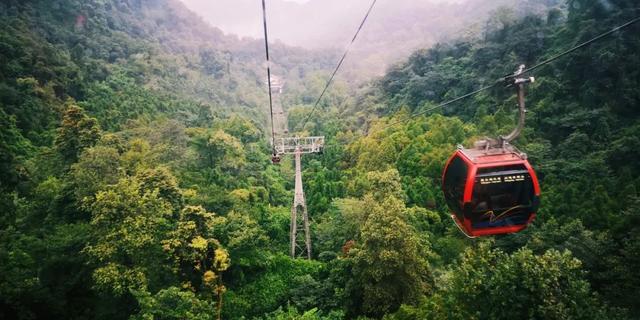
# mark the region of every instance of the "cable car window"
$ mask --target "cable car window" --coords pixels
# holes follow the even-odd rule
[[[443,185],[445,193],[445,197],[450,208],[454,210],[459,219],[462,219],[462,204],[464,191],[467,178],[468,168],[465,162],[459,157],[455,157],[450,163],[445,174]]]
[[[534,196],[533,182],[529,173],[523,165],[505,166],[479,169],[475,180],[472,205],[472,225],[475,227],[490,227],[525,224],[528,219],[532,209]]]

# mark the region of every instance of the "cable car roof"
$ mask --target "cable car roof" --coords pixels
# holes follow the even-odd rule
[[[519,161],[526,160],[527,158],[526,154],[521,152],[513,146],[509,145],[505,148],[475,149],[467,149],[460,147],[458,149],[462,155],[463,155],[471,162],[480,164],[502,163],[514,161]]]

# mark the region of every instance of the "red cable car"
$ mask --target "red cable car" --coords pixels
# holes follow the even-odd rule
[[[536,175],[525,154],[508,144],[519,135],[524,126],[525,111],[524,100],[524,84],[535,81],[533,77],[524,79],[518,78],[514,80],[518,88],[519,111],[520,115],[518,126],[508,136],[502,136],[497,139],[485,139],[476,142],[473,150],[460,147],[447,161],[442,178],[442,187],[447,204],[452,212],[452,218],[463,233],[470,237],[485,236],[518,232],[524,229],[533,221],[540,202],[540,187]],[[525,66],[521,66],[515,76],[520,75]]]
[[[274,152],[272,155],[272,159],[271,157],[272,164],[276,165],[280,164],[281,160],[280,156]]]
[[[536,174],[524,155],[513,149],[508,150],[491,149],[487,150],[477,149],[467,149],[459,148],[447,162],[443,176],[443,189],[446,201],[453,213],[452,217],[463,232],[471,237],[501,234],[519,232],[532,222],[539,205],[540,189]]]

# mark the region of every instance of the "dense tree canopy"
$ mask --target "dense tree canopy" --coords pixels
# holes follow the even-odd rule
[[[527,88],[527,127],[514,144],[526,152],[542,183],[542,203],[536,221],[522,233],[473,240],[463,237],[451,221],[440,187],[442,166],[458,144],[470,146],[477,138],[507,133],[513,125],[515,98],[513,89],[498,86],[441,109],[414,115],[513,72],[520,63],[531,66],[638,15],[635,2],[626,0],[537,1],[548,8],[544,14],[522,16],[502,7],[477,29],[479,36],[456,39],[417,51],[373,81],[358,86],[338,79],[301,135],[326,135],[324,154],[303,156],[303,175],[313,243],[312,260],[289,258],[289,234],[294,170],[288,157],[278,167],[271,164],[261,41],[234,38],[206,25],[175,0],[21,1],[0,2],[0,319],[304,319],[636,319],[640,313],[637,297],[640,293],[640,193],[640,128],[639,23],[535,71],[537,81]],[[299,130],[337,57],[332,52],[303,50],[275,42],[273,70],[287,82],[282,99],[291,131]]]

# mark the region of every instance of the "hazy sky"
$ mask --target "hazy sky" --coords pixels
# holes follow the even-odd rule
[[[293,38],[300,37],[292,34],[301,33],[303,28],[313,36],[314,29],[318,29],[317,33],[329,23],[333,25],[334,21],[346,28],[354,29],[372,0],[268,0],[267,4],[270,32],[273,40],[279,39],[291,44]],[[241,36],[262,37],[261,0],[180,0],[191,10],[195,12],[210,24],[221,29],[225,32],[236,34]],[[405,6],[409,4],[419,8],[426,3],[459,2],[466,0],[402,0]],[[386,5],[394,5],[398,0],[383,0],[378,2],[378,11]],[[334,17],[329,20],[327,16]]]
[[[221,29],[227,33],[231,33],[243,36],[259,37],[261,34],[261,21],[260,0],[180,0],[191,10],[200,16],[207,22],[212,25]],[[279,2],[285,1],[290,2],[304,3],[309,0],[275,0]],[[267,1],[267,8],[269,9],[273,1]]]
[[[345,64],[344,71],[355,70],[353,74],[372,76],[383,74],[387,66],[407,57],[410,53],[420,48],[426,48],[440,41],[446,41],[451,37],[473,36],[479,29],[476,24],[485,20],[495,8],[505,6],[516,8],[522,8],[522,0],[378,0],[356,42],[351,48],[349,59]],[[273,43],[279,40],[288,45],[299,46],[310,49],[332,49],[339,53],[347,47],[372,0],[266,0],[269,40]],[[201,17],[204,21],[228,34],[259,39],[264,38],[263,29],[261,0],[180,0],[189,9]],[[544,7],[543,3],[563,0],[537,0]],[[277,56],[273,60],[278,63]]]
[[[225,32],[243,36],[262,37],[262,16],[260,0],[180,0],[192,11],[196,13],[210,24],[221,29]],[[316,15],[303,19],[308,28],[310,23],[318,22],[319,16],[328,11],[336,13],[337,19],[342,18],[348,12],[352,12],[355,16],[348,18],[356,24],[372,0],[342,0],[338,1],[316,0],[267,0],[267,14],[270,19],[269,24],[273,26],[273,40],[280,38],[278,34],[293,32],[301,32],[301,30],[278,30],[278,20],[293,18],[294,20],[301,17],[282,16],[296,11],[297,6],[303,5],[312,7],[311,12],[316,12]],[[414,0],[417,7],[426,2],[460,2],[465,0]],[[397,0],[382,0],[378,7],[393,3]],[[324,8],[327,3],[332,3],[330,8]],[[285,34],[283,38],[288,38]]]

